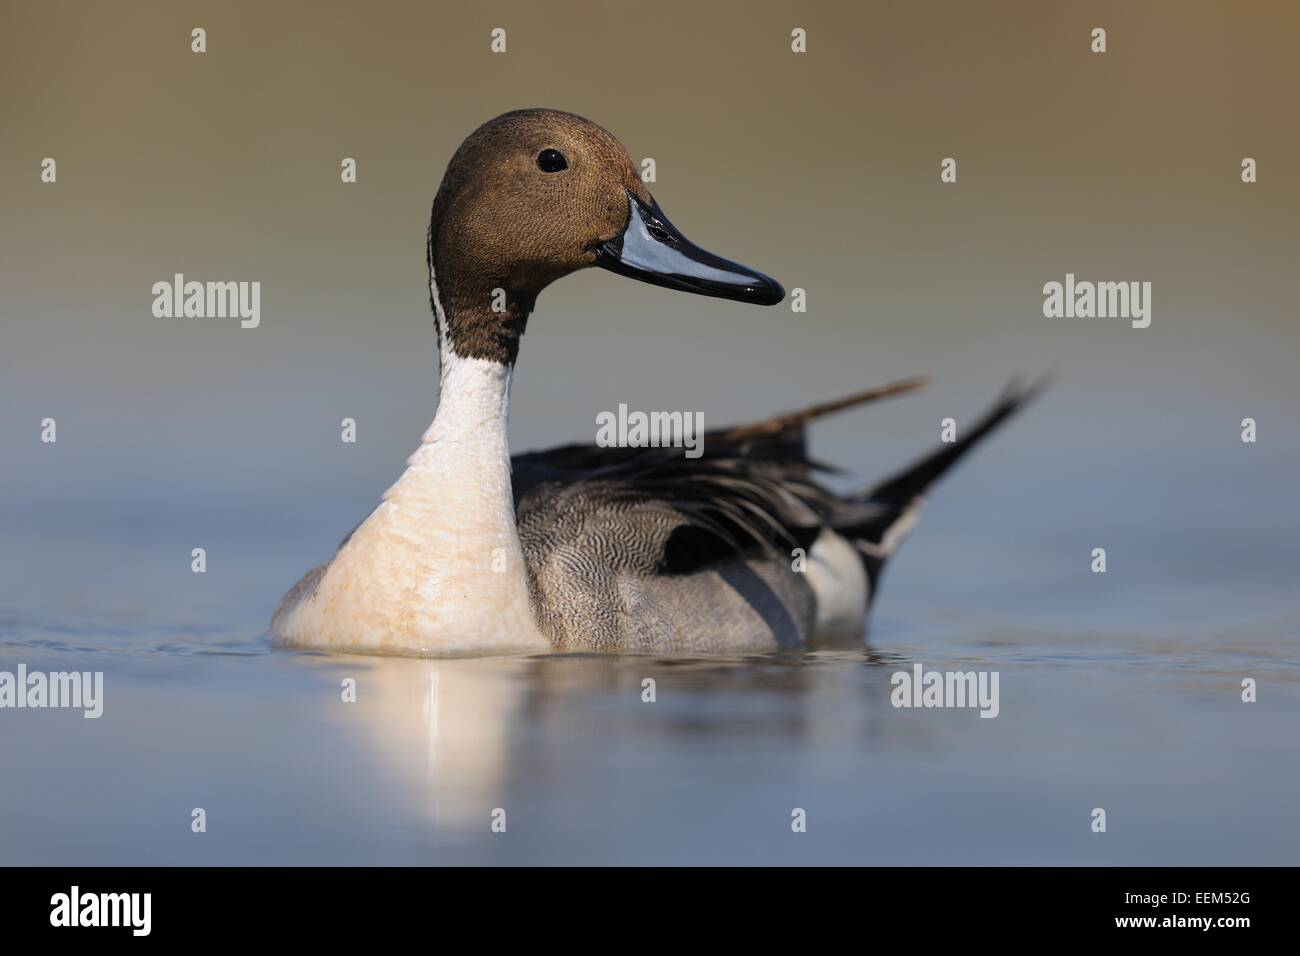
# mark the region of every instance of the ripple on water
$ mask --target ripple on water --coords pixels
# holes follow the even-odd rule
[[[161,654],[191,656],[262,656],[272,651],[268,634],[248,638],[234,637],[216,628],[168,628],[152,625],[125,626],[78,620],[59,621],[11,615],[0,618],[0,652],[28,650],[46,653],[89,655],[149,656]]]

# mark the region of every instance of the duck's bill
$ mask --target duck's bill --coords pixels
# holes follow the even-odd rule
[[[629,221],[622,234],[612,240],[600,243],[596,249],[596,264],[613,272],[653,284],[695,293],[764,305],[775,305],[784,298],[784,290],[780,284],[766,275],[703,250],[684,237],[654,203],[647,206],[629,192]]]

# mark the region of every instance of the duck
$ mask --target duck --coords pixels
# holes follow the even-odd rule
[[[1037,389],[1014,385],[957,439],[857,493],[835,493],[822,480],[830,468],[808,457],[806,429],[824,416],[913,390],[922,380],[903,380],[748,424],[706,430],[697,458],[671,447],[612,447],[579,443],[511,457],[506,437],[511,380],[526,326],[541,291],[560,278],[590,266],[684,293],[773,307],[786,296],[776,279],[695,246],[663,213],[619,140],[598,124],[568,112],[539,108],[511,111],[482,124],[454,151],[433,201],[427,233],[428,288],[440,359],[439,401],[432,422],[399,478],[326,563],[312,569],[287,593],[269,625],[272,644],[283,647],[378,655],[463,656],[573,652],[679,655],[780,651],[863,637],[883,568],[914,524],[929,486],[1022,406]]]

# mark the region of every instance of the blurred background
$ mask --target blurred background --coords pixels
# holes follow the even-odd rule
[[[437,351],[426,286],[423,239],[432,198],[451,152],[476,125],[507,109],[545,105],[589,116],[657,166],[656,199],[694,241],[807,291],[804,315],[676,294],[591,269],[547,289],[528,327],[513,388],[511,444],[518,451],[594,437],[596,412],[614,408],[702,410],[707,426],[752,419],[916,373],[934,376],[926,391],[831,420],[815,430],[812,452],[868,481],[936,444],[942,418],[970,421],[1013,376],[1057,372],[1053,389],[945,480],[883,583],[872,646],[926,661],[1014,644],[1000,664],[1078,658],[1166,674],[1171,659],[1192,669],[1162,688],[1178,702],[1125,714],[1094,671],[1066,672],[1035,690],[1045,702],[1091,692],[1119,742],[1137,726],[1172,728],[1152,713],[1201,712],[1199,693],[1233,695],[1250,667],[1276,673],[1291,726],[1300,709],[1296,639],[1300,631],[1300,511],[1295,502],[1300,207],[1297,36],[1300,7],[1274,2],[636,2],[537,4],[159,2],[101,5],[56,1],[0,8],[0,484],[0,666],[45,649],[70,666],[84,654],[245,643],[263,632],[285,589],[330,552],[397,476],[437,407]],[[187,279],[261,281],[261,327],[245,331],[236,319],[155,319],[151,286],[180,271]],[[1042,285],[1065,278],[1152,282],[1152,321],[1044,318]],[[1270,743],[1255,765],[1221,764],[1216,779],[1256,774],[1294,790],[1293,744],[1262,715],[1258,728],[1221,731],[1223,753],[1241,753],[1246,739]],[[1282,802],[1252,808],[1261,829],[1179,861],[1206,862],[1239,851],[1249,863],[1298,848]],[[1059,742],[1078,714],[1004,706],[1000,726],[1031,714],[1046,767],[1079,765]],[[986,751],[962,737],[970,786],[993,786],[981,811],[1005,805],[987,774],[1028,745],[1006,741]],[[951,862],[997,855],[950,833]],[[1124,780],[1150,760],[1139,746],[1108,770]],[[35,811],[30,798],[0,786],[11,820]],[[159,679],[142,664],[121,664],[120,687]],[[34,757],[52,745],[39,734],[7,742]],[[898,813],[909,811],[921,781],[898,781]],[[1177,826],[1140,861],[1188,843]],[[10,859],[41,861],[13,827]],[[1218,811],[1212,786],[1185,819]],[[1107,548],[1108,573],[1089,573],[1092,548]],[[190,573],[191,548],[207,549],[208,573]],[[358,182],[340,183],[342,158],[356,158]],[[1241,183],[1242,158],[1258,161],[1258,183]],[[1258,443],[1241,443],[1242,418],[1258,421]],[[943,158],[957,159],[957,183],[939,182]],[[344,417],[357,420],[357,444],[339,442]],[[1107,53],[1090,52],[1092,28],[1107,29]],[[58,183],[40,182],[43,158],[57,159]],[[190,52],[192,28],[207,30],[207,53]],[[58,443],[40,443],[45,417],[57,419]],[[793,28],[807,30],[807,54],[790,52]],[[495,27],[507,30],[507,53],[489,52]],[[193,699],[163,694],[159,707],[194,708]],[[123,771],[123,804],[141,784]]]

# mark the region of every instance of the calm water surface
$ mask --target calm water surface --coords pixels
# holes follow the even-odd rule
[[[1061,529],[1038,536],[1026,525],[992,547],[987,533],[999,510],[982,517],[937,505],[889,574],[870,638],[861,648],[703,661],[573,656],[435,661],[274,652],[259,636],[305,532],[281,511],[245,515],[236,502],[206,513],[209,573],[191,575],[174,513],[152,501],[147,507],[36,509],[9,528],[25,548],[5,551],[10,608],[0,620],[0,669],[103,670],[106,708],[98,721],[69,710],[0,712],[0,863],[13,864],[465,863],[1280,864],[1300,861],[1298,726],[1300,687],[1296,602],[1289,594],[1292,538],[1258,529],[1231,573],[1188,586],[1190,555],[1171,527],[1142,574],[1092,576],[1061,555]],[[890,675],[918,661],[930,668],[999,671],[1000,715],[991,721],[970,710],[899,710],[889,705]],[[1244,675],[1259,682],[1259,703],[1239,701]],[[1090,832],[1092,808],[1107,809],[1108,833]],[[807,833],[791,833],[791,810],[807,810]],[[189,830],[194,807],[207,810],[207,833]],[[341,683],[357,682],[357,702],[341,702]],[[494,809],[506,811],[506,833],[489,829]],[[656,680],[656,702],[642,702],[643,679]],[[1239,533],[1224,528],[1221,551]]]

